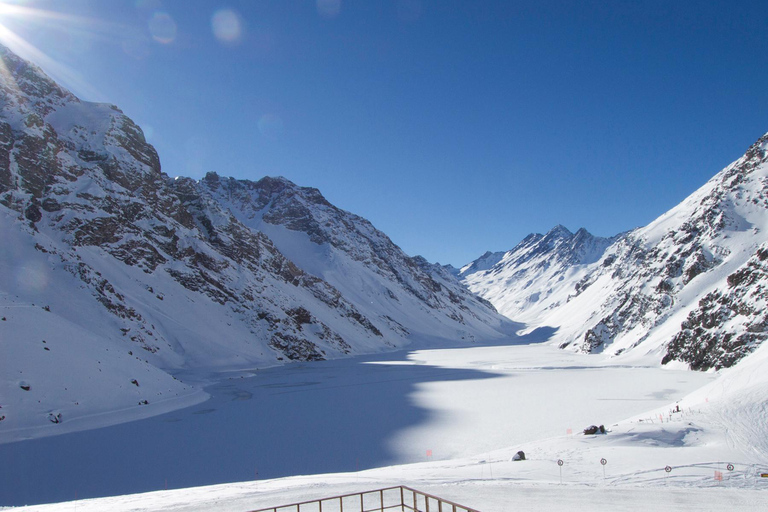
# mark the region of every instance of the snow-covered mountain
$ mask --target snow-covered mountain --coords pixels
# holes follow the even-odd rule
[[[562,225],[558,225],[546,234],[530,234],[513,249],[507,252],[487,253],[461,269],[460,276],[469,288],[494,304],[499,311],[509,317],[521,322],[534,323],[546,313],[564,304],[573,292],[574,284],[579,282],[590,267],[617,238],[595,237],[582,228],[574,234]]]
[[[731,366],[768,337],[768,321],[765,308],[768,247],[768,133],[751,146],[745,155],[727,167],[684,201],[649,225],[619,236],[615,240],[596,239],[580,231],[585,246],[577,250],[579,234],[570,237],[560,226],[544,237],[532,235],[488,270],[462,274],[467,285],[513,319],[527,321],[531,327],[544,326],[556,327],[552,340],[561,346],[583,351],[649,357],[667,363],[678,361],[698,370]]]
[[[210,172],[200,183],[216,203],[222,205],[249,229],[266,234],[280,251],[306,273],[324,280],[348,298],[366,315],[372,318],[386,330],[405,335],[412,332],[451,339],[471,339],[478,335],[496,336],[500,321],[492,305],[469,291],[453,276],[420,257],[409,257],[384,234],[363,218],[335,207],[326,200],[317,189],[297,186],[284,178],[264,178],[256,182],[220,177]]]
[[[455,278],[407,255],[364,219],[334,207],[315,189],[299,187],[282,178],[266,178],[255,183],[208,175],[204,180],[172,179],[161,171],[159,157],[138,126],[114,106],[81,101],[47,77],[40,69],[0,47],[0,318],[0,417],[0,431],[48,422],[56,423],[105,411],[153,404],[181,397],[201,399],[198,391],[176,380],[163,370],[266,366],[289,360],[313,360],[389,350],[425,338],[455,341],[502,337],[507,321],[487,303],[467,291]]]

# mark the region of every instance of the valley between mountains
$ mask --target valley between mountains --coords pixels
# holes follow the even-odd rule
[[[650,445],[674,448],[679,466],[739,459],[743,488],[752,488],[758,465],[767,458],[768,392],[768,133],[679,205],[649,224],[606,239],[559,226],[544,234],[531,234],[508,252],[487,253],[460,269],[409,256],[368,220],[332,205],[319,191],[276,176],[250,182],[208,173],[200,180],[166,175],[141,129],[116,106],[81,101],[33,65],[0,46],[0,453],[15,463],[6,466],[0,506],[71,500],[67,486],[79,486],[90,497],[160,489],[159,481],[176,473],[178,488],[248,479],[262,457],[262,478],[371,469],[370,482],[388,482],[404,463],[423,462],[421,453],[435,449],[442,465],[420,467],[411,477],[428,485],[456,485],[476,478],[482,452],[507,462],[522,442],[535,447],[539,458],[533,476],[520,477],[515,466],[504,467],[508,478],[552,483],[545,463],[562,452],[583,460],[583,439],[564,433],[601,420],[615,427],[616,453],[630,461],[618,483],[646,482],[642,467],[657,465],[659,460],[633,451]],[[145,443],[116,473],[125,486],[109,476],[109,461],[88,454],[95,440],[124,454]],[[691,417],[666,428],[646,420],[666,416],[671,403],[683,404]],[[486,495],[470,489],[467,498],[489,499],[486,510],[503,510],[500,488]],[[49,458],[66,457],[70,478],[43,466]],[[702,487],[709,477],[690,471],[679,481],[686,487]],[[177,458],[142,468],[165,447]],[[200,467],[225,465],[220,452],[238,464],[210,473]],[[589,470],[580,470],[579,484],[593,478]]]

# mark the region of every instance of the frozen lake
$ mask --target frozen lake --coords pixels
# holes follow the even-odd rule
[[[418,461],[445,459],[478,455],[514,445],[524,449],[527,442],[578,431],[591,424],[610,424],[670,403],[711,380],[713,375],[648,367],[612,365],[600,356],[573,355],[541,344],[412,351],[342,360],[298,364],[250,372],[254,376],[245,377],[243,372],[217,375],[207,390],[213,397],[205,403],[159,416],[105,428],[0,445],[0,505],[21,505],[176,488],[304,474],[343,472]]]

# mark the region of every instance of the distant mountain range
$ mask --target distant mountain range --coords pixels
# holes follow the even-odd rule
[[[473,262],[461,268],[458,274],[470,289],[492,302],[502,314],[522,322],[533,323],[566,300],[580,272],[599,259],[616,238],[607,239],[593,236],[581,228],[575,235],[563,226],[558,225],[546,234],[530,234],[511,251],[485,254]]]
[[[507,253],[487,253],[460,270],[459,275],[469,288],[494,304],[499,311],[534,328],[548,326],[557,329],[551,339],[563,348],[654,360],[667,364],[678,362],[698,370],[731,366],[768,338],[768,313],[765,306],[768,289],[768,133],[752,145],[742,158],[729,165],[683,202],[647,226],[607,239],[593,236],[581,228],[575,235],[560,225],[545,235],[532,234]]]

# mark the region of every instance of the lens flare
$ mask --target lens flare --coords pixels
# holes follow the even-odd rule
[[[341,9],[341,0],[316,0],[316,5],[318,13],[322,16],[328,18],[333,18],[337,17],[340,13]]]
[[[242,37],[243,28],[240,16],[232,10],[228,9],[223,9],[214,13],[211,20],[212,30],[215,37],[220,41],[226,43],[236,43],[240,41]]]
[[[16,269],[15,275],[17,284],[20,288],[30,292],[40,292],[47,288],[49,281],[49,270],[44,264],[37,262],[30,262],[23,266]]]
[[[154,13],[148,22],[148,26],[150,33],[155,40],[163,44],[168,44],[174,41],[177,35],[177,27],[176,23],[171,16],[167,13],[159,11]]]

